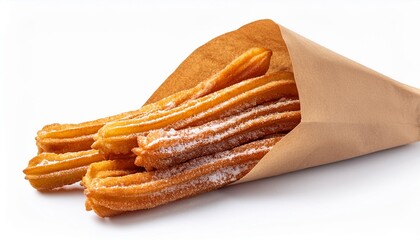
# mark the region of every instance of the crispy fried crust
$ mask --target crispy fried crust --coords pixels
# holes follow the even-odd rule
[[[220,119],[214,120],[199,126],[176,130],[172,129],[168,130],[161,129],[152,131],[146,137],[138,136],[138,147],[132,150],[137,156],[136,161],[136,165],[145,167],[148,170],[167,168],[200,156],[211,154],[229,149],[260,138],[264,136],[280,132],[287,132],[293,129],[300,121],[300,107],[299,100],[288,100],[280,99],[280,100],[256,106],[234,115]]]
[[[173,108],[189,100],[199,98],[208,94],[219,90],[236,83],[245,79],[263,75],[268,70],[272,53],[271,51],[263,48],[252,48],[247,51],[235,59],[221,71],[192,88],[178,92],[157,102],[146,105],[138,110],[123,113],[109,117],[103,118],[97,120],[75,124],[53,124],[45,126],[38,133],[36,139],[39,153],[46,152],[50,152],[61,153],[77,151],[89,150],[94,141],[93,136],[103,125],[109,122],[123,119],[138,118],[152,112]]]
[[[131,153],[131,149],[137,146],[137,137],[147,135],[149,131],[161,128],[165,128],[169,127],[177,129],[199,124],[215,119],[220,118],[223,114],[241,111],[251,106],[274,100],[281,98],[297,98],[298,94],[292,73],[284,72],[278,72],[272,74],[246,80],[208,95],[195,100],[192,100],[178,107],[169,110],[151,113],[141,118],[132,119],[117,121],[107,124],[99,130],[95,142],[92,147],[99,150],[106,155],[122,155]]]
[[[86,151],[74,152],[61,154],[51,153],[42,153],[31,159],[26,169],[23,171],[26,175],[25,177],[33,187],[40,191],[45,191],[50,190],[80,181],[85,174],[89,165],[92,163],[102,161],[105,159],[103,154],[100,153],[96,150],[88,150]]]
[[[130,146],[126,146],[127,151],[122,154],[104,151],[106,156],[96,150],[94,155],[89,151],[93,142],[93,137],[99,129],[109,122],[119,120],[139,118],[145,117],[153,113],[174,108],[187,102],[193,99],[197,99],[219,90],[230,86],[245,79],[263,75],[268,69],[271,56],[271,51],[263,48],[252,48],[247,51],[235,59],[221,71],[207,80],[202,82],[190,89],[178,92],[157,102],[143,106],[139,110],[122,113],[114,116],[77,124],[56,124],[48,125],[38,132],[38,136],[36,138],[39,151],[39,155],[32,160],[24,171],[32,186],[39,190],[44,191],[70,184],[80,181],[86,171],[88,163],[100,161],[109,158],[128,158],[132,155]],[[59,161],[54,159],[63,159],[60,164],[49,164],[43,167],[44,173],[34,173],[34,171],[41,168],[33,163],[37,161]],[[49,152],[57,154],[52,156]]]
[[[239,179],[252,169],[252,168],[271,148],[275,143],[281,139],[281,136],[275,136],[246,144],[230,150],[198,158],[175,166],[167,169],[147,172],[140,172],[123,176],[120,175],[116,177],[100,176],[90,172],[99,164],[92,164],[86,176],[83,181],[87,198],[86,203],[87,210],[92,210],[102,217],[107,217],[116,215],[124,212],[152,208],[176,200],[193,196],[205,192],[220,188]],[[118,163],[113,162],[109,162],[107,166],[102,165],[102,170],[112,174],[113,170]],[[118,172],[118,168],[114,171]]]
[[[109,217],[129,211],[147,209],[223,187],[245,176],[281,138],[299,124],[301,119],[297,88],[292,72],[274,72],[264,76],[269,67],[272,51],[262,48],[251,48],[210,78],[187,90],[180,91],[161,100],[144,106],[138,110],[79,124],[54,124],[45,126],[36,137],[39,154],[31,160],[24,172],[33,187],[41,191],[50,190],[80,181],[85,190],[86,200],[85,205],[87,210],[92,210],[101,217]]]

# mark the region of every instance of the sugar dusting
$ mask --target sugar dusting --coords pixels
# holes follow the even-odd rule
[[[55,164],[61,161],[57,161],[44,159],[43,160],[39,162],[36,166],[43,166]]]
[[[199,171],[202,167],[208,168],[224,162],[232,162],[228,166],[218,169],[216,168],[213,172],[206,175],[206,178],[201,177],[187,181],[192,183],[189,185],[195,185],[197,181],[214,182],[218,182],[226,180],[226,179],[237,180],[237,177],[243,173],[243,165],[251,164],[251,162],[259,159],[259,157],[255,157],[254,160],[250,160],[241,165],[234,165],[235,159],[240,159],[246,157],[255,156],[260,156],[266,153],[271,149],[275,142],[271,139],[264,139],[240,146],[235,149],[216,153],[211,155],[200,157],[164,170],[155,170],[152,179],[152,181],[138,184],[126,185],[116,182],[114,186],[102,186],[99,182],[101,181],[95,181],[96,184],[91,185],[92,188],[118,188],[122,189],[139,188],[148,188],[156,184],[157,182],[164,181],[172,182],[176,178],[181,175],[181,176],[194,171]],[[227,178],[223,176],[231,176],[231,178]]]
[[[199,126],[183,129],[176,131],[173,128],[168,131],[162,133],[158,138],[152,139],[148,139],[149,141],[145,147],[146,148],[150,148],[155,145],[162,141],[178,140],[183,139],[194,139],[198,137],[196,136],[208,132],[215,132],[222,129],[233,125],[237,125],[238,122],[241,122],[254,116],[264,114],[264,112],[268,112],[289,105],[295,104],[300,101],[298,100],[283,101],[281,100],[275,103],[263,104],[249,109],[244,112],[228,117],[221,119],[212,121]],[[246,126],[246,122],[240,125],[242,126]]]
[[[90,151],[73,152],[65,153],[62,154],[48,153],[44,155],[39,155],[36,157],[42,157],[42,160],[35,164],[34,165],[33,167],[39,167],[58,164],[64,164],[64,163],[80,161],[80,159],[84,159],[93,157],[98,153]]]
[[[232,136],[226,140],[215,143],[209,145],[195,150],[173,155],[167,158],[163,158],[159,160],[161,164],[172,165],[176,164],[185,160],[186,159],[191,159],[223,151],[228,150],[235,147],[254,140],[258,139],[267,135],[279,132],[279,129],[282,129],[284,127],[281,125],[276,125],[267,127],[250,132],[242,133]]]
[[[272,135],[263,139],[248,143],[227,151],[215,153],[215,154],[197,158],[168,169],[149,172],[137,173],[115,178],[105,184],[101,184],[102,177],[94,178],[87,187],[85,192],[91,201],[89,192],[96,191],[100,194],[105,194],[103,198],[93,202],[96,206],[120,210],[134,210],[151,208],[160,205],[173,201],[196,195],[226,186],[240,179],[247,174],[272,147],[275,143],[281,139],[282,135]],[[109,199],[106,194],[111,194]],[[151,173],[152,179],[149,178]]]
[[[242,176],[246,174],[252,167],[255,163],[247,163],[244,164],[222,168],[210,174],[199,177],[191,181],[186,182],[179,185],[174,185],[157,192],[150,194],[153,196],[168,195],[174,200],[175,200],[187,195],[193,196],[203,191],[194,191],[194,189],[204,189],[204,191],[219,188],[236,181]],[[170,195],[175,195],[175,197],[173,196]]]
[[[173,101],[169,101],[171,102],[166,103],[165,108],[167,109],[171,109],[175,107],[177,104]]]
[[[259,105],[244,112],[221,119],[212,121],[202,125],[179,130],[172,129],[166,130],[160,129],[156,131],[151,131],[147,137],[138,142],[138,147],[135,153],[143,160],[142,164],[147,168],[155,168],[160,169],[169,167],[191,159],[217,152],[224,151],[271,134],[280,132],[289,131],[295,127],[299,122],[296,117],[297,112],[292,110],[298,108],[299,100],[289,100],[285,101],[277,101]]]
[[[245,149],[239,152],[229,151],[220,152],[215,154],[201,157],[191,160],[182,164],[179,164],[171,168],[163,170],[157,170],[153,178],[155,180],[163,179],[167,178],[181,174],[186,171],[190,171],[203,165],[214,164],[221,161],[230,161],[234,159],[255,154],[268,152],[271,147],[263,146],[257,148],[253,148]]]

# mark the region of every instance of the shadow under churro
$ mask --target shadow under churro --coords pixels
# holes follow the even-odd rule
[[[43,195],[66,195],[81,194],[83,195],[84,188],[79,184],[81,183],[77,183],[70,185],[59,188],[53,189],[54,190],[38,191],[38,192]]]

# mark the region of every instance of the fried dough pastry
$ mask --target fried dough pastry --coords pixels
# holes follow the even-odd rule
[[[81,183],[86,189],[91,187],[93,179],[102,179],[110,177],[118,177],[136,173],[143,172],[144,169],[135,165],[134,162],[134,158],[130,160],[108,160],[91,164],[88,169]],[[95,212],[99,212],[101,216],[111,216],[119,214],[122,211],[117,211],[101,207],[102,206],[95,206]],[[86,210],[92,210],[91,204],[89,199],[87,198],[85,202],[85,206]]]
[[[81,151],[90,149],[93,142],[93,137],[102,126],[109,122],[123,119],[138,118],[147,115],[148,113],[173,108],[192,99],[196,99],[229,86],[245,79],[256,77],[265,74],[269,67],[270,59],[272,54],[271,50],[260,48],[251,48],[234,60],[222,70],[207,80],[200,83],[193,88],[176,93],[155,103],[149,104],[144,106],[138,110],[123,113],[109,117],[77,124],[53,124],[45,126],[38,133],[36,139],[39,153],[48,152],[60,153]]]
[[[269,67],[272,51],[262,48],[252,48],[234,60],[221,71],[190,89],[181,91],[154,103],[148,104],[137,110],[78,124],[54,124],[46,126],[38,132],[36,139],[39,153],[29,163],[24,172],[33,187],[40,191],[46,191],[81,181],[86,197],[85,205],[87,210],[92,210],[101,217],[113,216],[129,211],[147,209],[223,187],[245,176],[281,138],[299,124],[301,119],[298,93],[292,72],[275,72],[264,76]]]
[[[116,121],[107,124],[98,131],[95,142],[92,147],[99,150],[107,156],[112,156],[130,154],[132,149],[137,146],[137,137],[147,135],[149,131],[164,128],[170,128],[179,129],[191,126],[199,125],[216,119],[234,114],[256,105],[282,98],[297,99],[298,95],[296,85],[294,81],[293,74],[288,72],[277,72],[272,74],[246,80],[235,84],[208,95],[188,102],[180,106],[168,110],[153,112],[140,118]]]
[[[97,162],[105,160],[104,155],[95,150],[66,153],[61,154],[51,153],[42,153],[30,160],[28,166],[23,171],[26,175],[25,177],[33,187],[40,191],[45,191],[72,184],[81,180],[91,163]]]
[[[229,150],[198,158],[189,161],[166,169],[153,171],[122,175],[120,171],[121,163],[115,161],[96,163],[91,165],[83,181],[87,198],[86,203],[86,209],[95,211],[100,217],[107,217],[119,214],[124,212],[152,208],[173,201],[189,197],[223,187],[241,178],[251,170],[255,165],[282,137],[277,135],[264,139],[255,141]],[[100,176],[101,171],[106,173]]]
[[[156,169],[162,169],[170,167],[194,158],[219,152],[230,149],[243,144],[260,138],[264,136],[280,132],[287,132],[291,130],[300,123],[300,107],[299,100],[282,100],[253,107],[234,115],[227,117],[211,121],[202,125],[178,130],[171,129],[167,130],[160,129],[150,132],[146,137],[142,136],[138,137],[138,147],[132,150],[137,156],[136,161],[136,165],[145,167],[148,171]]]
[[[181,129],[192,126],[198,126],[207,122],[237,114],[255,106],[261,104],[274,100],[288,102],[288,104],[279,106],[278,110],[298,110],[298,100],[292,100],[297,98],[297,90],[294,82],[292,73],[284,72],[279,72],[257,78],[250,79],[221,90],[213,94],[197,99],[196,104],[192,104],[189,108],[178,107],[173,109],[180,109],[189,112],[190,117],[184,118],[180,115],[173,120],[169,120],[165,114],[170,113],[173,115],[174,111],[158,111],[154,113],[150,113],[139,119],[149,119],[143,121],[143,132],[140,134],[146,134],[151,130],[161,129],[159,127],[168,127],[176,129]],[[128,150],[123,154],[116,154],[116,149],[119,145],[111,144],[110,147],[113,151],[105,156],[101,154],[101,158],[91,154],[91,151],[83,151],[61,154],[53,154],[43,153],[33,159],[43,159],[44,156],[50,156],[51,160],[57,158],[66,160],[67,165],[60,164],[64,168],[58,168],[53,164],[43,167],[47,169],[48,174],[31,174],[29,170],[35,165],[31,162],[25,170],[26,177],[36,189],[44,191],[70,184],[80,181],[86,171],[86,165],[82,165],[86,162],[92,163],[104,160],[108,158],[129,158],[132,154],[131,149],[137,146],[136,136],[128,135],[128,139],[133,139],[134,143],[128,146],[125,138],[122,143],[122,147]],[[269,126],[255,131],[260,135],[274,130],[275,128]],[[206,100],[207,110],[199,113],[195,112],[203,105],[202,99]],[[154,115],[160,116],[163,123],[157,125],[154,119],[147,118]],[[227,147],[235,147],[231,144],[219,150],[229,149]],[[283,129],[285,130],[290,129],[291,125]],[[286,127],[283,125],[277,125],[277,127]],[[144,167],[153,168],[146,164]],[[249,138],[242,138],[242,142]],[[194,106],[200,107],[194,110]],[[214,102],[220,103],[214,105]]]
[[[202,97],[206,95],[227,87],[248,78],[262,75],[267,71],[271,55],[271,51],[263,48],[251,48],[233,61],[221,71],[209,79],[200,83],[196,86],[190,89],[178,92],[155,103],[149,104],[144,106],[138,110],[124,113],[113,116],[79,124],[56,124],[45,126],[42,130],[38,132],[37,143],[40,154],[33,159],[24,171],[32,186],[41,191],[49,190],[80,181],[86,171],[87,167],[86,163],[90,163],[105,160],[104,155],[100,154],[96,151],[92,155],[92,151],[88,151],[93,143],[93,136],[105,123],[121,119],[141,118],[151,113],[173,108],[178,106],[190,100]],[[33,169],[38,169],[37,162],[56,161],[55,159],[60,159],[60,164],[50,164],[43,166],[43,173],[33,172]],[[129,153],[124,155],[112,156],[115,158],[128,158],[133,154]],[[47,152],[57,153],[55,155]]]
[[[134,158],[129,159],[106,160],[90,164],[88,170],[83,179],[81,184],[86,187],[90,185],[93,179],[98,178],[116,177],[123,176],[139,172],[141,172],[145,169],[134,164]]]

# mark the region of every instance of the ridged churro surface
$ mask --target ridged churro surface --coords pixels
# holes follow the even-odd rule
[[[172,167],[167,169],[147,172],[142,172],[114,177],[96,177],[93,173],[93,179],[90,173],[96,164],[92,164],[86,178],[84,179],[85,193],[87,197],[86,206],[88,210],[94,210],[100,217],[108,217],[128,211],[147,209],[162,205],[172,201],[192,196],[222,187],[239,179],[247,173],[271,148],[275,143],[281,139],[281,136],[275,136],[246,144],[230,150],[198,158]]]
[[[44,127],[38,132],[36,139],[39,152],[51,152],[60,153],[89,150],[94,141],[93,137],[102,126],[106,123],[122,119],[138,118],[149,113],[172,108],[192,99],[196,99],[246,79],[263,75],[268,69],[272,52],[263,48],[251,48],[235,59],[222,70],[213,76],[192,88],[175,93],[157,102],[146,105],[139,109],[92,121],[85,122],[77,124],[51,124]]]
[[[282,98],[297,98],[298,94],[292,73],[282,72],[278,72],[272,74],[246,80],[195,100],[192,100],[178,107],[171,109],[152,113],[140,118],[131,119],[112,122],[100,129],[97,135],[96,140],[92,147],[99,150],[106,155],[121,155],[130,154],[132,149],[137,146],[137,136],[145,136],[152,130],[171,127],[177,129],[204,123],[214,119],[220,118],[223,114],[226,115],[241,111],[248,107]]]
[[[282,132],[287,132],[294,128],[300,121],[300,105],[298,100],[281,100],[266,104],[255,106],[235,115],[216,120],[197,126],[183,129],[178,131],[173,129],[167,130],[163,129],[152,131],[145,137],[138,137],[138,147],[132,150],[137,155],[136,164],[144,167],[149,170],[166,168],[197,157],[223,151],[260,138],[267,135]]]

